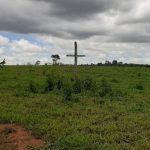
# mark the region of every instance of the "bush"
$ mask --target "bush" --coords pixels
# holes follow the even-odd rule
[[[67,101],[71,101],[72,99],[72,92],[71,88],[67,87],[63,90],[63,99]]]
[[[54,82],[52,78],[48,77],[46,84],[45,91],[46,92],[52,91],[54,88]]]
[[[88,78],[84,80],[83,83],[83,88],[88,91],[92,90],[92,91],[96,89],[96,85],[94,81],[90,78]]]
[[[29,86],[28,88],[30,92],[35,93],[37,93],[37,89],[34,82],[32,81],[30,81]]]
[[[76,95],[77,94],[81,93],[82,89],[82,83],[80,79],[78,78],[77,77],[74,81],[73,86],[73,91]]]
[[[101,82],[99,93],[100,98],[101,97],[105,97],[107,94],[111,94],[112,90],[111,86],[107,83],[107,81],[103,79]]]

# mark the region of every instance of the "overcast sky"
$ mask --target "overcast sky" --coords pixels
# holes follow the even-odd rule
[[[115,59],[119,61],[130,63],[135,63],[150,64],[150,0],[0,0],[0,61],[5,57],[8,64],[24,64],[28,62],[34,63],[37,60],[41,60],[42,63],[52,62],[51,57],[52,54],[59,54],[61,58],[61,63],[73,63],[73,58],[66,58],[66,54],[70,54],[74,53],[74,47],[73,42],[78,40],[78,53],[87,55],[85,56],[87,57],[79,59],[79,63],[92,63],[105,62],[106,59],[111,61]]]

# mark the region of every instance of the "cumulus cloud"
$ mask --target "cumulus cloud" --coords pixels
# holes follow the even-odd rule
[[[8,0],[0,0],[0,30],[7,31],[22,33],[34,33],[47,34],[58,37],[70,39],[69,38],[76,39],[74,38],[83,39],[88,38],[92,36],[99,36],[107,34],[112,31],[112,27],[114,30],[116,20],[116,16],[121,13],[130,12],[134,6],[135,0],[128,0],[120,2],[120,0],[78,0],[74,1],[66,0],[25,0],[19,1],[21,0],[14,0],[12,3]]]

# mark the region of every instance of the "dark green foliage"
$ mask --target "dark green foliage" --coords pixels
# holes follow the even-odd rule
[[[133,106],[131,107],[130,111],[135,113],[142,112],[143,114],[145,107],[145,106],[143,102],[139,102],[137,103]]]
[[[61,90],[63,87],[63,81],[60,79],[58,79],[55,84],[56,88],[59,90]]]
[[[67,101],[71,101],[72,99],[72,92],[71,88],[67,87],[65,87],[63,91],[63,99]]]
[[[71,78],[72,83],[75,79],[73,78]]]
[[[101,105],[105,104],[105,101],[104,100],[100,100],[99,103]]]
[[[46,75],[46,71],[44,69],[43,71],[43,75],[45,76]]]
[[[143,75],[140,73],[138,73],[137,76],[140,77]]]
[[[144,90],[144,88],[142,84],[138,84],[134,87],[139,90]]]
[[[76,94],[78,94],[82,92],[82,84],[81,79],[77,78],[75,78],[73,84],[73,92]]]
[[[54,79],[50,77],[49,76],[46,82],[45,92],[48,92],[53,90],[55,85],[54,84]]]
[[[28,88],[29,92],[36,93],[38,92],[35,84],[33,81],[30,81],[29,86]]]
[[[118,80],[113,78],[113,79],[110,81],[114,83],[118,83]]]
[[[140,102],[136,104],[136,110],[142,112],[144,111],[144,108],[145,106],[143,102]]]
[[[108,82],[104,79],[102,79],[99,91],[99,96],[101,97],[105,97],[107,95],[111,94],[112,90],[110,83],[109,85]]]
[[[96,85],[94,81],[90,78],[85,78],[87,79],[83,80],[83,82],[82,82],[84,90],[90,91],[94,91],[96,89]]]

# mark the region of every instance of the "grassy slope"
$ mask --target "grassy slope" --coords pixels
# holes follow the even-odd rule
[[[72,102],[66,103],[62,101],[62,96],[61,92],[55,91],[45,94],[27,94],[25,90],[31,80],[34,80],[39,88],[45,84],[46,75],[57,74],[64,77],[65,83],[73,74],[73,69],[70,67],[54,67],[50,66],[36,67],[16,67],[8,67],[4,70],[0,70],[0,123],[16,123],[21,125],[32,131],[33,134],[46,140],[52,149],[69,149],[73,150],[82,149],[108,149],[112,150],[121,149],[139,149],[141,150],[150,149],[150,81],[150,70],[146,68],[108,67],[78,67],[78,75],[82,78],[86,76],[92,77],[99,85],[102,78],[106,78],[112,86],[113,88],[117,88],[128,93],[128,96],[120,99],[101,98],[97,96],[94,96],[90,93],[78,95],[79,99],[79,102]],[[136,84],[142,84],[145,90],[137,90],[135,87]],[[99,102],[104,101],[104,104]]]

